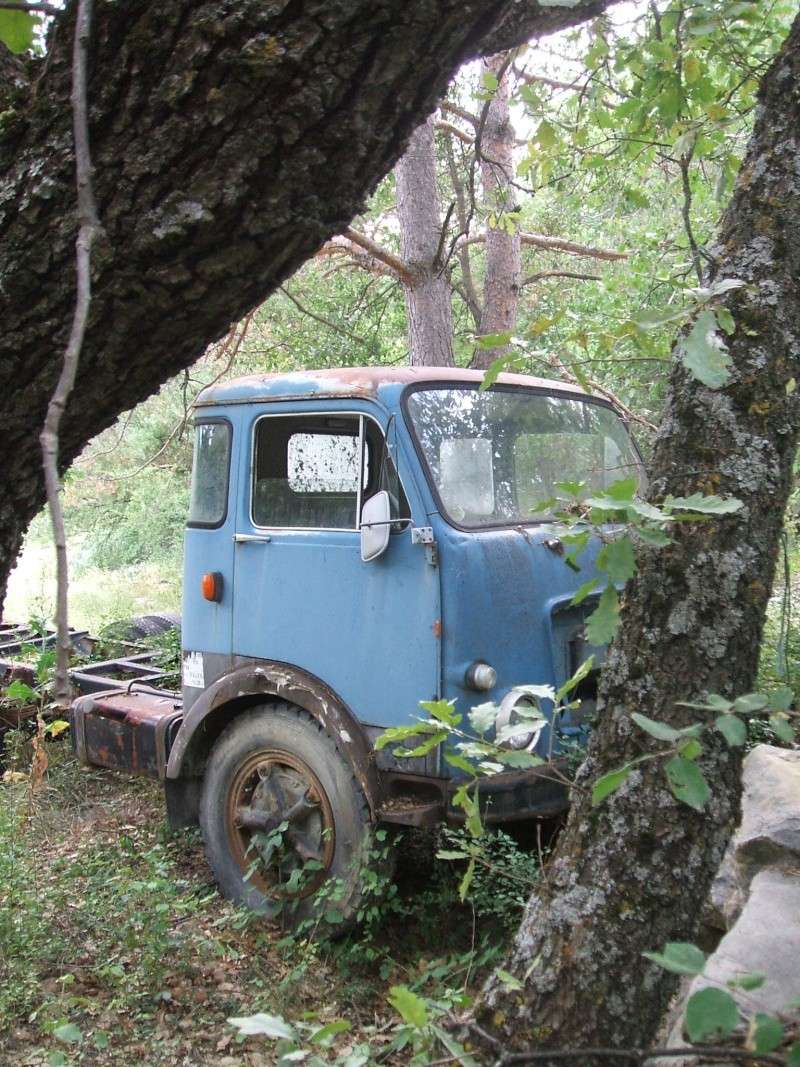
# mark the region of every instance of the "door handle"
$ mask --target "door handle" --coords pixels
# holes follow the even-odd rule
[[[271,540],[271,535],[244,534],[238,533],[233,535],[234,542],[238,544],[247,543],[269,543]]]

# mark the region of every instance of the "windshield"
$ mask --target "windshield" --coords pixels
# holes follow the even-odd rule
[[[592,400],[543,394],[518,388],[481,391],[474,387],[435,387],[411,391],[407,401],[408,413],[432,479],[446,513],[456,524],[471,528],[542,521],[548,517],[536,506],[557,494],[556,482],[584,481],[589,492],[598,491],[623,478],[635,477],[641,485],[643,474],[640,461],[624,423],[610,407]]]

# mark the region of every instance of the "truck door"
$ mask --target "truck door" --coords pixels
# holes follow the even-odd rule
[[[439,569],[429,563],[422,546],[412,544],[408,521],[396,523],[386,553],[369,563],[361,560],[358,520],[363,502],[380,489],[388,489],[398,521],[411,513],[379,424],[365,413],[325,412],[265,414],[255,419],[252,428],[249,484],[242,486],[235,542],[233,655],[281,661],[301,667],[329,685],[364,724],[384,726],[407,722],[418,710],[418,701],[435,698],[439,691]],[[427,521],[413,495],[410,503],[418,526]]]

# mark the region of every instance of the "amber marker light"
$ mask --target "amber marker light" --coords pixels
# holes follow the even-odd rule
[[[221,573],[217,572],[208,572],[203,575],[201,581],[201,589],[203,597],[207,600],[213,602],[220,602],[222,598],[223,586],[223,577]]]

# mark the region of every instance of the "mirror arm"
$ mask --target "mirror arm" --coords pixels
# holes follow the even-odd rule
[[[405,527],[413,525],[413,519],[409,518],[398,518],[384,521],[374,522],[359,523],[359,529],[387,526],[403,525]]]

